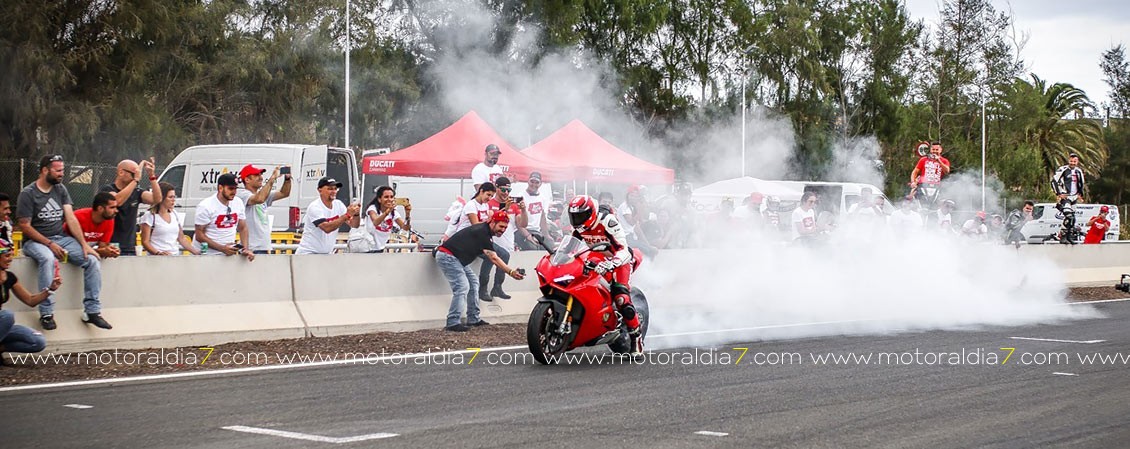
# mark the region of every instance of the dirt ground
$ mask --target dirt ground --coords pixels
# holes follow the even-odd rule
[[[361,353],[368,355],[382,355],[459,350],[474,347],[493,347],[525,344],[525,324],[496,324],[477,328],[465,333],[447,332],[437,329],[402,332],[379,332],[360,335],[238,342],[215,346],[211,351],[197,347],[167,348],[121,351],[94,351],[84,354],[87,363],[80,363],[77,354],[70,354],[70,363],[59,360],[69,354],[57,354],[53,360],[14,362],[11,357],[18,354],[5,354],[5,363],[0,368],[0,386],[107,378],[278,364],[287,362],[279,357],[308,357],[307,361],[321,361],[336,354]],[[1070,301],[1089,301],[1126,298],[1130,296],[1111,287],[1071,288],[1067,296]]]

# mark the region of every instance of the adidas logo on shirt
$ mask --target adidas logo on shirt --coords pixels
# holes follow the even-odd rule
[[[38,218],[45,221],[57,221],[61,219],[64,213],[64,212],[60,205],[56,202],[54,198],[50,198],[37,215]]]

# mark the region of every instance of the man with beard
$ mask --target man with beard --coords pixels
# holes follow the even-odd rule
[[[498,177],[503,176],[504,172],[502,167],[497,164],[502,150],[495,144],[488,144],[484,150],[484,161],[476,165],[471,172],[471,176],[474,188],[478,190],[480,185],[486,182],[494,183]]]
[[[483,256],[509,276],[517,280],[524,279],[524,272],[511,268],[493,251],[494,245],[493,238],[504,234],[510,222],[509,214],[501,210],[495,212],[488,221],[471,225],[455,233],[436,249],[434,256],[438,266],[450,285],[453,295],[446,320],[445,331],[466,332],[472,327],[488,325],[479,315],[478,298],[474,286],[478,285],[478,274],[468,266],[477,258]],[[465,309],[466,324],[461,323]]]
[[[113,327],[101,315],[101,304],[99,298],[101,288],[100,257],[86,242],[80,224],[75,216],[70,195],[62,181],[65,171],[65,165],[62,155],[48,155],[41,159],[39,165],[39,178],[21,191],[17,201],[17,225],[22,232],[24,241],[23,252],[38,263],[38,286],[41,291],[49,288],[55,278],[57,260],[83,268],[84,277],[83,322],[105,329]],[[54,330],[57,326],[54,317],[55,292],[52,292],[47,299],[38,304],[40,315],[40,324],[44,330]],[[70,235],[64,233],[65,222]]]
[[[115,229],[115,217],[119,211],[118,205],[114,195],[108,192],[99,192],[94,198],[91,207],[75,210],[75,216],[79,223],[86,242],[103,258],[115,258],[121,255],[120,247],[116,248],[111,244],[111,237]],[[68,227],[64,226],[65,231],[69,231]]]
[[[196,250],[201,250],[206,243],[208,251],[200,251],[207,255],[223,255],[230,256],[238,254],[246,257],[248,261],[254,261],[254,255],[251,250],[235,242],[237,232],[241,242],[248,242],[249,238],[246,223],[244,202],[237,197],[238,183],[234,174],[226,172],[217,178],[217,195],[210,196],[199,203],[195,212],[194,225],[195,229],[193,243]]]

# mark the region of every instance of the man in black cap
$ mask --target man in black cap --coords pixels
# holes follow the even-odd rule
[[[304,224],[303,233],[296,254],[333,254],[337,233],[343,224],[347,224],[352,228],[360,227],[360,204],[352,204],[346,207],[342,201],[336,199],[337,192],[344,185],[331,177],[322,177],[317,184],[319,197],[309,205],[303,218]]]
[[[488,144],[484,150],[484,161],[476,165],[471,172],[471,177],[475,190],[478,190],[479,186],[486,182],[495,182],[498,177],[503,176],[504,172],[503,168],[497,164],[501,151],[497,145],[493,144]]]
[[[219,175],[217,182],[217,194],[204,199],[196,208],[194,221],[195,229],[193,244],[197,250],[202,249],[202,244],[208,244],[208,250],[201,253],[208,255],[243,255],[249,261],[254,261],[254,254],[247,248],[235,241],[238,232],[240,242],[249,242],[245,218],[245,205],[237,196],[238,184],[236,176],[230,172]]]

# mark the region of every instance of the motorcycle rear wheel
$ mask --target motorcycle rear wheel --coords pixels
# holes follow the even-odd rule
[[[564,352],[566,348],[565,339],[561,336],[554,335],[553,330],[560,324],[551,303],[539,302],[532,311],[527,325],[527,341],[530,352],[538,362],[544,365],[556,364],[559,360],[556,356]]]

